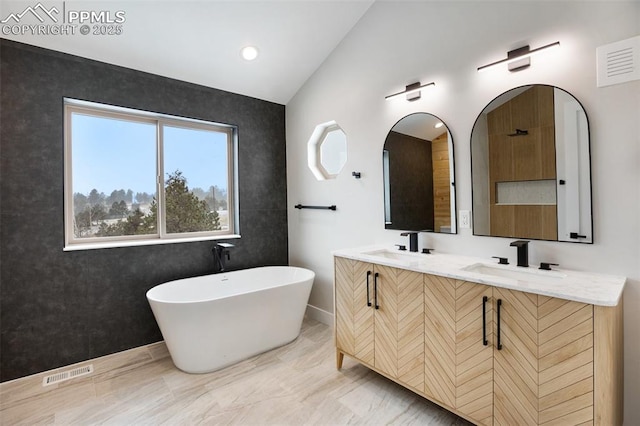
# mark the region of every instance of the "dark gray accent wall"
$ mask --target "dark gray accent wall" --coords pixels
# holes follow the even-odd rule
[[[384,149],[389,151],[389,178],[391,213],[391,224],[386,224],[385,229],[416,230],[434,230],[434,215],[432,145],[430,141],[392,131],[390,131],[385,141]]]
[[[235,125],[239,128],[239,191],[241,239],[232,241],[236,246],[231,253],[230,270],[265,265],[286,265],[288,261],[285,135],[285,106],[5,40],[0,40],[0,159],[0,297],[1,361],[0,380],[4,381],[158,341],[162,338],[145,297],[146,291],[157,284],[175,279],[212,273],[213,267],[211,252],[214,241],[64,252],[63,181],[63,98],[66,97]]]

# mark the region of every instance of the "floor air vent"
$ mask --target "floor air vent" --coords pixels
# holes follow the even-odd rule
[[[640,79],[640,35],[632,38],[602,46],[596,49],[597,63],[597,86],[600,87],[627,82]]]
[[[88,364],[90,365],[83,366],[70,370],[60,372],[47,376],[43,378],[43,386],[47,386],[58,383],[75,378],[81,376],[85,375],[90,374],[94,371],[93,364]]]

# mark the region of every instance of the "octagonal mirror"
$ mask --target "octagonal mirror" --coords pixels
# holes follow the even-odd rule
[[[315,177],[319,180],[333,179],[339,175],[347,161],[347,145],[346,134],[334,120],[326,123],[320,124],[316,127],[308,143],[308,165]]]

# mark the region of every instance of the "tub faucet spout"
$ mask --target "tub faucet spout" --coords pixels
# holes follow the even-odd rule
[[[225,258],[230,261],[230,249],[234,247],[234,245],[229,243],[217,243],[212,250],[214,258],[214,272],[217,273],[221,272],[225,272]]]

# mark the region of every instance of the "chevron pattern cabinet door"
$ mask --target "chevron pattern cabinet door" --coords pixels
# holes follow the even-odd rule
[[[377,265],[375,270],[378,274],[378,299],[379,309],[375,311],[375,367],[390,376],[396,378],[404,384],[421,392],[424,386],[424,324],[423,275],[415,272]]]
[[[375,361],[374,366],[381,371],[393,377],[397,377],[398,373],[397,369],[398,349],[398,285],[398,269],[380,265],[376,265],[376,271],[379,275],[377,281],[377,295],[379,307],[375,312]]]
[[[353,292],[354,285],[352,273],[354,261],[336,256],[334,264],[335,270],[335,327],[336,347],[341,350],[351,355],[355,354],[354,305]]]
[[[451,407],[455,407],[456,390],[455,377],[456,364],[455,353],[455,281],[447,278],[431,275],[425,275],[424,296],[425,311],[424,316],[425,329],[424,338],[425,368],[424,373],[425,381],[424,393],[435,400],[440,401]]]
[[[398,354],[397,365],[398,379],[409,387],[422,392],[424,388],[424,371],[425,367],[424,356],[424,274],[403,270],[398,270],[398,317],[397,321],[398,335]]]
[[[593,424],[594,418],[594,369],[593,306],[581,303],[543,296],[539,296],[540,303],[539,310],[539,424],[544,425],[562,425]]]
[[[354,354],[357,358],[370,365],[374,365],[374,321],[373,292],[373,277],[374,265],[362,262],[355,262],[353,267],[354,295],[353,297],[354,303],[353,311],[354,315],[355,350]],[[372,273],[369,281],[371,308],[367,304],[367,274],[368,270]]]
[[[374,365],[374,308],[367,306],[367,271],[373,272],[373,265],[366,263],[348,259],[335,257],[335,315],[336,345],[338,349],[367,363]],[[370,297],[373,301],[373,276],[370,280]]]
[[[538,296],[533,294],[510,290],[496,287],[493,292],[497,312],[497,304],[500,299],[502,303],[500,310],[500,320],[496,327],[500,326],[501,350],[496,347],[494,351],[494,425],[538,425]],[[498,334],[495,339],[497,347]],[[496,311],[496,323],[498,315]]]
[[[492,287],[461,281],[456,281],[455,320],[456,343],[455,348],[455,376],[456,396],[455,407],[457,411],[475,420],[480,424],[487,425],[493,425],[494,398],[493,389],[494,339],[494,302],[492,296],[493,292]],[[484,311],[485,321],[483,334],[483,297],[488,298],[484,304]],[[486,333],[487,346],[483,344],[483,337]]]

